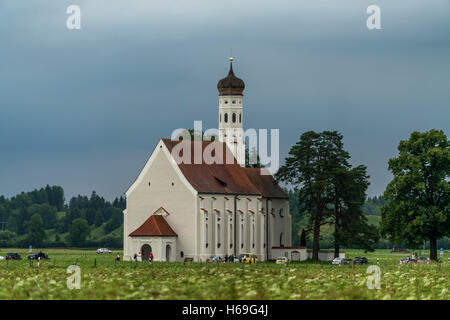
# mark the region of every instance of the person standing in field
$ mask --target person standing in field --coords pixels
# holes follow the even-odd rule
[[[154,253],[150,252],[149,257],[149,262],[152,263],[153,263],[153,254]]]
[[[142,259],[142,255],[140,251],[137,256],[137,261],[140,261],[141,263]]]
[[[116,261],[119,262],[120,260],[120,255],[118,252],[116,256]]]

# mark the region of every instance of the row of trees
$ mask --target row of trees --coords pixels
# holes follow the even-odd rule
[[[307,218],[308,226],[302,233],[302,242],[305,243],[305,233],[312,234],[313,240],[313,259],[318,259],[321,226],[330,225],[334,227],[334,238],[335,256],[338,256],[340,246],[358,246],[368,250],[373,250],[373,246],[382,235],[394,243],[402,243],[416,249],[426,239],[430,244],[430,259],[437,260],[437,240],[450,235],[450,144],[443,131],[431,130],[423,133],[413,132],[408,141],[400,141],[398,158],[389,159],[389,169],[394,177],[387,187],[383,197],[375,197],[366,202],[366,191],[369,184],[365,166],[361,165],[353,167],[349,163],[350,156],[343,148],[342,135],[335,131],[326,131],[319,133],[313,131],[305,132],[291,149],[285,163],[275,176],[278,180],[294,187],[297,200],[293,205],[294,209],[300,213],[302,217],[294,217],[294,225],[300,218]],[[381,225],[380,230],[369,224],[364,213],[376,215],[381,205]]]
[[[46,246],[73,246],[96,245],[103,242],[120,246],[123,239],[116,236],[113,240],[108,234],[122,226],[123,220],[122,212],[126,206],[124,197],[116,198],[112,203],[92,192],[91,197],[83,196],[74,197],[65,205],[64,191],[62,187],[56,186],[51,187],[47,185],[46,187],[17,195],[10,199],[0,196],[0,246],[25,246],[32,245],[37,247]],[[100,235],[96,235],[98,239],[92,238],[86,242],[91,230],[102,226],[102,231]]]
[[[368,250],[373,250],[372,246],[378,239],[378,234],[376,228],[368,224],[361,208],[365,201],[367,188],[369,184],[365,166],[352,167],[348,161],[350,157],[348,152],[343,149],[342,135],[335,131],[326,131],[319,133],[308,131],[301,135],[300,140],[291,149],[284,165],[277,172],[276,177],[279,181],[290,184],[298,191],[299,211],[308,218],[308,228],[305,232],[312,233],[313,239],[312,258],[318,260],[320,234],[321,226],[328,224],[333,225],[334,231],[335,256],[339,256],[339,249],[342,244],[348,246],[357,244]]]

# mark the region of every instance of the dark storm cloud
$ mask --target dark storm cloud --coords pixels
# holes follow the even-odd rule
[[[450,72],[450,1],[375,1],[381,8],[382,30],[370,31],[366,28],[366,9],[374,1],[211,1],[201,0],[157,1],[139,0],[56,1],[52,0],[28,1],[2,0],[0,4],[0,151],[0,194],[10,195],[50,183],[62,185],[69,195],[89,193],[94,189],[110,198],[122,194],[135,177],[160,137],[168,137],[176,127],[192,128],[194,120],[203,120],[205,129],[217,126],[217,81],[227,73],[227,57],[231,46],[236,59],[235,72],[246,81],[245,102],[245,128],[280,128],[282,160],[303,131],[332,129],[342,132],[353,163],[367,165],[371,176],[370,194],[381,194],[390,178],[386,160],[395,155],[398,141],[407,138],[412,130],[443,129],[448,135],[450,112],[449,76]],[[69,32],[65,27],[66,9],[69,4],[79,4],[82,11],[82,30]]]

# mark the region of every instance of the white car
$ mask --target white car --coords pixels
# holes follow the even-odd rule
[[[344,258],[336,257],[338,258],[334,258],[332,262],[333,265],[339,265],[348,264],[348,260]]]
[[[0,256],[0,260],[4,260],[4,257],[2,256]]]
[[[100,248],[98,249],[97,250],[97,254],[106,253],[112,253],[112,251],[106,248]]]
[[[286,257],[278,257],[276,260],[276,264],[283,264],[287,265],[289,263],[289,259]]]

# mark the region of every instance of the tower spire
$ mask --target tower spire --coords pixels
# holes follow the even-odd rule
[[[218,82],[217,86],[219,93],[219,141],[224,142],[231,151],[239,164],[245,167],[245,144],[243,132],[243,92],[245,88],[244,81],[235,76],[233,70],[233,61],[232,50],[230,50],[230,69],[228,75]]]

